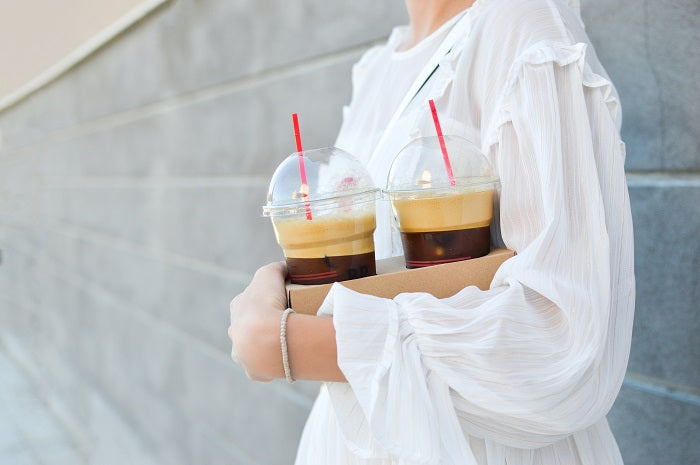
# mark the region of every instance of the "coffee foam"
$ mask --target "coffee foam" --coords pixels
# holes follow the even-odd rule
[[[418,232],[445,231],[489,226],[493,213],[493,199],[494,191],[491,189],[483,191],[469,191],[450,195],[434,196],[421,198],[419,193],[412,199],[392,200],[392,206],[402,232]]]
[[[375,214],[363,212],[352,215],[331,214],[315,217],[310,221],[304,217],[282,218],[273,218],[273,224],[278,242],[283,249],[286,258],[319,258],[327,256],[353,255],[374,252],[373,233],[376,227]]]

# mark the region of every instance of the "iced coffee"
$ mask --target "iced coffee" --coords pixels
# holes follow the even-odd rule
[[[308,186],[300,186],[294,154],[282,163],[273,176],[264,214],[271,217],[276,236],[285,256],[291,282],[299,284],[321,284],[359,278],[376,274],[373,234],[376,227],[375,214],[375,203],[378,193],[366,171],[354,157],[336,148],[304,151],[308,181]]]
[[[376,274],[373,234],[376,227],[374,212],[369,211],[352,214],[331,214],[310,220],[299,218],[272,219],[278,241],[284,252],[291,282],[303,284],[317,284],[354,279]]]
[[[395,200],[392,204],[400,229],[406,264],[408,268],[413,268],[480,257],[490,253],[490,222],[493,215],[493,189],[477,192],[463,192],[452,195],[448,194],[436,197]]]
[[[400,230],[404,254],[407,268],[415,268],[481,257],[490,252],[490,225],[493,215],[494,196],[497,186],[497,180],[492,174],[487,160],[474,145],[463,139],[452,136],[445,136],[452,160],[453,178],[449,180],[446,174],[437,138],[423,138],[412,142],[402,150],[392,164],[387,185],[387,193]]]

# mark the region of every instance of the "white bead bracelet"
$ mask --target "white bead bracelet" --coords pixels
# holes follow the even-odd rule
[[[286,326],[287,318],[289,314],[294,312],[291,308],[287,308],[283,313],[281,318],[280,329],[280,340],[282,355],[282,359],[284,370],[285,376],[288,383],[292,383],[295,381],[291,375],[291,370],[289,364],[287,347],[286,336]]]

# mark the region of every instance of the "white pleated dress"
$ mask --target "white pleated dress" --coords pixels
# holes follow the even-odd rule
[[[413,137],[435,134],[427,100],[435,100],[445,134],[460,134],[478,143],[500,178],[500,198],[492,226],[493,243],[518,252],[500,267],[488,291],[470,287],[445,300],[419,293],[403,294],[392,300],[360,294],[335,283],[318,314],[333,317],[337,335],[338,362],[349,383],[325,383],[308,419],[298,451],[296,465],[335,464],[474,464],[487,465],[622,464],[619,450],[605,418],[621,386],[628,361],[634,309],[633,238],[630,208],[624,172],[625,150],[619,134],[621,115],[617,94],[597,58],[577,16],[555,0],[480,0],[466,12],[470,27],[383,139],[387,123],[416,75],[457,21],[452,20],[411,50],[401,51],[408,29],[396,28],[386,45],[369,50],[353,69],[353,97],[336,144],[364,161],[378,186],[383,188],[392,158]],[[400,240],[388,205],[380,201],[375,239],[378,258],[402,253]]]

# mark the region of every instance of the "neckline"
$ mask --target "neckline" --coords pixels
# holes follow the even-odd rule
[[[485,4],[489,3],[489,0],[476,0],[471,5],[460,12],[456,14],[428,36],[409,49],[400,51],[396,49],[403,43],[409,28],[409,25],[398,26],[393,29],[387,44],[390,45],[391,54],[393,59],[401,60],[418,54],[426,48],[433,42],[435,38],[457,23],[459,19],[468,14],[473,15],[481,9]]]
[[[405,25],[401,26],[395,28],[392,34],[393,42],[391,47],[393,59],[400,60],[407,59],[419,54],[424,51],[455,24],[469,11],[470,7],[458,13],[444,23],[438,28],[411,48],[404,50],[397,50],[404,42],[409,31],[409,26]]]

